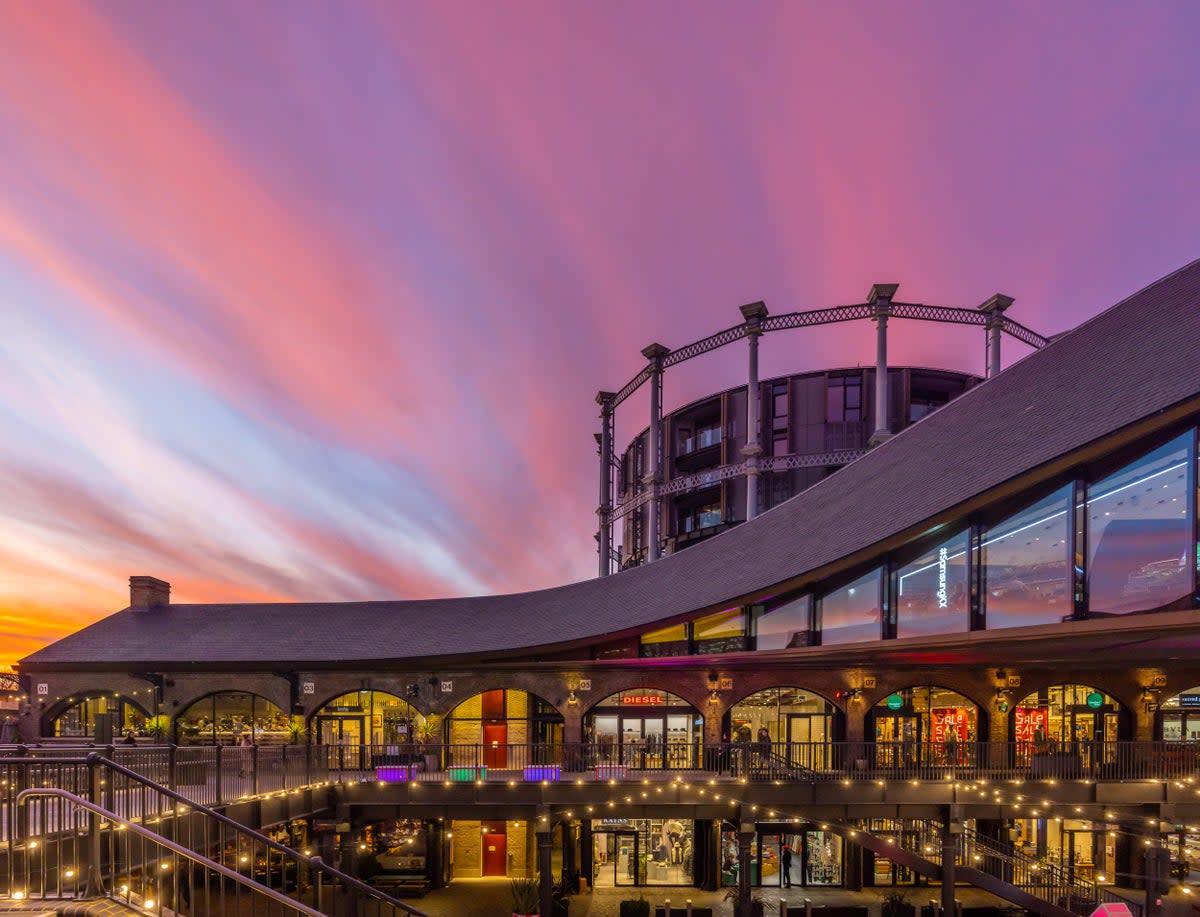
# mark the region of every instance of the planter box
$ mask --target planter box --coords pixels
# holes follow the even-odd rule
[[[386,782],[408,782],[411,778],[410,767],[406,766],[376,766],[376,780]]]
[[[552,781],[559,781],[561,778],[561,765],[527,765],[524,769],[524,781],[539,781],[543,780]]]

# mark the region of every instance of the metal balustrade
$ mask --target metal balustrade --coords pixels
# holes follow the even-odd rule
[[[162,904],[164,892],[153,883],[161,878],[154,869],[177,876],[178,859],[152,858],[144,847],[124,849],[113,836],[128,827],[98,825],[96,807],[108,818],[135,826],[139,838],[150,833],[187,852],[191,859],[212,861],[263,886],[303,897],[329,917],[394,917],[422,912],[323,862],[319,857],[292,849],[200,802],[190,791],[201,790],[218,804],[236,803],[251,796],[299,794],[299,787],[282,788],[300,769],[284,767],[290,756],[251,748],[194,750],[208,755],[178,755],[186,749],[154,748],[122,749],[126,763],[119,763],[94,752],[68,759],[59,748],[51,750],[34,749],[23,757],[0,759],[0,838],[3,842],[0,895],[23,897],[75,897],[107,892],[122,885],[139,896],[143,908],[147,899]],[[60,799],[31,807],[17,804],[30,792],[43,793],[55,790]],[[192,901],[192,888],[175,878],[172,911],[181,893]],[[64,805],[64,792],[84,800],[91,815],[83,814],[77,804]],[[178,790],[161,785],[154,778],[175,777]],[[315,759],[326,749],[312,747],[313,769],[323,774]],[[303,748],[296,747],[290,757],[297,764]],[[213,876],[202,871],[202,890]]]

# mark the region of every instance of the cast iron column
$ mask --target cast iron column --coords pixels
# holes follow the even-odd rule
[[[598,537],[599,559],[599,576],[606,576],[610,573],[612,532],[611,518],[612,504],[611,486],[612,482],[612,466],[614,393],[601,391],[596,394],[596,401],[600,405],[602,426],[599,443],[600,449],[600,499],[598,511],[599,522]]]
[[[540,913],[549,917],[553,914],[552,835],[552,826],[548,809],[539,806],[536,827],[537,857],[539,877]]]
[[[948,811],[942,828],[941,839],[942,882],[941,891],[941,904],[944,917],[952,917],[956,914],[955,899],[955,869],[957,848],[956,837],[961,831],[961,825],[957,824],[953,818],[952,814]]]
[[[1002,294],[994,294],[977,309],[988,316],[986,325],[987,347],[985,354],[986,378],[991,379],[1001,371],[1001,337],[1003,313],[1014,302],[1013,298]]]
[[[741,306],[740,310],[746,322],[749,353],[746,421],[747,427],[747,441],[741,452],[746,458],[746,477],[747,491],[746,520],[754,519],[758,512],[759,456],[762,452],[760,437],[760,399],[758,368],[758,345],[761,334],[761,321],[768,313],[764,303],[760,301]]]
[[[737,917],[751,917],[751,887],[750,880],[751,864],[750,849],[756,833],[754,822],[740,821],[737,837],[739,870],[738,883],[738,899],[735,911]]]
[[[874,284],[868,295],[868,303],[874,306],[874,319],[877,327],[877,346],[875,380],[875,429],[869,440],[871,446],[877,445],[891,436],[888,417],[887,321],[891,311],[891,302],[899,284]]]
[[[647,533],[647,562],[653,562],[660,557],[659,537],[660,517],[659,486],[661,481],[662,445],[661,417],[662,399],[661,385],[662,375],[662,358],[671,352],[665,346],[655,343],[643,349],[642,353],[650,362],[650,395],[651,405],[647,467],[643,481],[650,490]]]

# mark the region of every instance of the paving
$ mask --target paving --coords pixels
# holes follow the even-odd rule
[[[733,913],[731,904],[724,902],[725,892],[707,892],[693,888],[646,888],[599,889],[571,896],[568,917],[618,917],[620,901],[642,895],[654,905],[662,905],[667,898],[682,917],[688,898],[696,906],[712,907],[717,917],[728,917]],[[412,903],[432,917],[509,917],[512,913],[508,881],[495,879],[456,879],[448,887],[434,891]],[[774,905],[782,896],[788,901],[789,907],[802,907],[805,896],[816,906],[841,904],[868,905],[870,917],[878,917],[885,888],[855,892],[839,888],[769,889],[755,890],[766,901]],[[966,905],[1005,903],[978,889],[958,888],[958,898]],[[923,903],[939,896],[938,887],[909,888],[910,901]]]

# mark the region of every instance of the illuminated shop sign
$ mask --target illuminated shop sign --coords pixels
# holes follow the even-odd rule
[[[660,693],[627,693],[621,695],[621,706],[660,706],[665,705],[665,696]]]
[[[944,546],[939,549],[938,558],[938,586],[936,594],[939,609],[945,609],[948,605],[947,580],[948,549]]]
[[[1181,694],[1178,699],[1180,707],[1200,707],[1200,694],[1192,693],[1187,694]]]
[[[1033,742],[1039,740],[1044,740],[1048,721],[1049,707],[1022,707],[1018,706],[1014,713],[1015,736],[1016,742]],[[1040,728],[1041,736],[1037,735]]]

